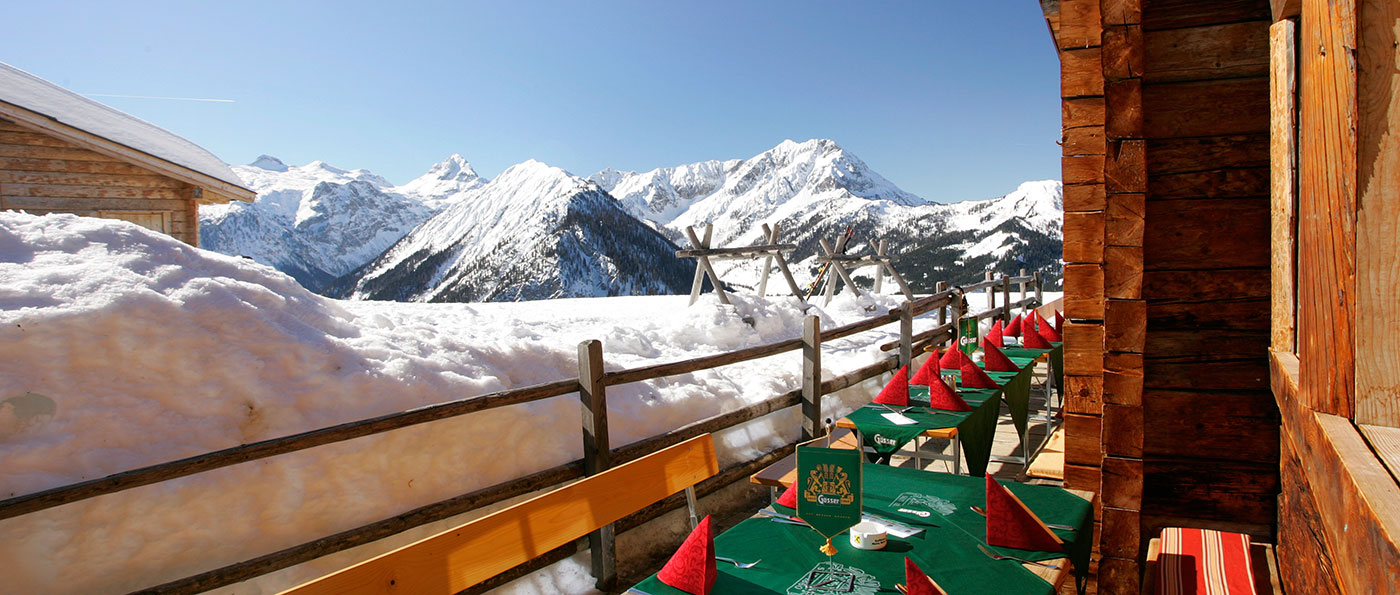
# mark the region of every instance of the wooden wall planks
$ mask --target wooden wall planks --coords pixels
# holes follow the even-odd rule
[[[131,211],[150,211],[163,213],[168,226],[167,233],[189,244],[198,245],[197,213],[191,185],[0,118],[0,209],[22,209],[35,214],[62,212],[88,216]]]
[[[1358,149],[1355,295],[1357,320],[1368,322],[1355,328],[1355,421],[1359,423],[1400,426],[1400,368],[1395,365],[1400,352],[1400,309],[1394,288],[1400,281],[1400,250],[1395,239],[1400,236],[1400,137],[1396,134],[1400,129],[1400,58],[1393,49],[1400,45],[1394,24],[1400,21],[1400,3],[1373,0],[1359,2],[1358,105]]]

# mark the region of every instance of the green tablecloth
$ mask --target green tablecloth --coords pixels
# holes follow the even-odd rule
[[[983,477],[963,476],[869,464],[864,467],[863,502],[867,511],[926,531],[903,540],[892,536],[884,551],[862,551],[851,546],[845,533],[832,540],[839,552],[829,560],[817,550],[825,540],[809,527],[774,522],[765,518],[750,518],[715,539],[716,554],[746,562],[762,559],[760,564],[744,571],[722,561],[712,594],[772,594],[813,595],[837,592],[803,588],[810,572],[827,570],[848,573],[840,579],[855,582],[855,594],[895,593],[894,584],[904,582],[903,558],[908,556],[952,595],[1019,593],[1053,594],[1053,586],[1013,561],[990,559],[976,548],[985,541],[985,520],[968,507],[985,503],[985,486]],[[1087,571],[1093,524],[1092,504],[1056,487],[1010,484],[1009,488],[1046,522],[1080,527],[1078,531],[1056,531],[1065,541],[1077,575]],[[683,593],[662,583],[653,576],[635,586],[634,591],[651,595],[678,595]],[[993,548],[1000,552],[1042,561],[1065,554]],[[928,518],[897,512],[898,508],[932,511]]]

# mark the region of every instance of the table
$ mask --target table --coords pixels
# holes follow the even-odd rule
[[[1059,560],[1059,570],[989,558],[976,548],[985,538],[985,520],[968,507],[985,503],[985,479],[865,463],[862,469],[864,510],[925,530],[904,540],[891,536],[888,547],[879,551],[864,551],[851,547],[844,532],[832,540],[839,553],[829,559],[817,550],[825,540],[809,527],[776,522],[764,517],[750,518],[715,538],[716,554],[746,562],[762,559],[760,565],[744,570],[722,562],[712,594],[765,594],[818,595],[838,592],[804,588],[805,578],[814,570],[844,572],[855,587],[854,594],[894,593],[894,584],[904,582],[903,558],[909,557],[952,595],[991,593],[1027,593],[1052,594],[1071,573],[1063,554],[992,548],[1001,552],[1037,560]],[[1075,574],[1083,574],[1087,568],[1093,528],[1093,494],[1047,486],[1011,484],[1007,487],[1047,522],[1079,527],[1077,531],[1056,531],[1069,546],[1070,558],[1076,559]],[[653,575],[628,591],[640,595],[678,595],[682,592],[663,584]],[[928,519],[898,512],[898,507],[932,511]]]

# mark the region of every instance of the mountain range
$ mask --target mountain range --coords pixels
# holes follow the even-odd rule
[[[259,193],[255,202],[201,207],[201,239],[206,248],[250,257],[288,273],[312,290],[339,297],[423,301],[483,301],[687,292],[695,264],[673,256],[678,247],[690,248],[685,229],[714,225],[714,247],[763,244],[762,225],[781,225],[780,241],[798,246],[788,257],[800,284],[816,276],[820,237],[833,242],[848,229],[853,233],[847,253],[869,252],[882,239],[915,292],[930,292],[938,280],[959,284],[980,280],[986,271],[1040,270],[1054,287],[1059,279],[1062,208],[1059,181],[1027,182],[1001,198],[936,205],[898,188],[833,141],[820,139],[800,143],[788,141],[751,158],[700,162],[638,173],[605,169],[584,179],[534,160],[512,166],[492,181],[480,177],[463,157],[454,155],[401,187],[365,170],[342,170],[318,161],[293,168],[268,155],[233,169]],[[728,286],[754,287],[760,275],[758,260],[721,260],[713,263]],[[769,292],[782,285],[775,277]]]

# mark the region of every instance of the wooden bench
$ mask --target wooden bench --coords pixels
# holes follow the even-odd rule
[[[284,594],[399,593],[457,593],[618,520],[635,511],[695,485],[719,472],[711,434],[705,434],[419,541],[375,557],[284,592]]]
[[[1276,564],[1271,544],[1251,542],[1247,535],[1211,530],[1165,528],[1161,537],[1150,539],[1141,592],[1146,595],[1178,595],[1195,594],[1206,595],[1207,591],[1197,590],[1197,580],[1209,573],[1208,581],[1221,590],[1209,592],[1226,593],[1225,584],[1232,583],[1238,588],[1227,591],[1232,594],[1248,593],[1250,586],[1259,595],[1279,593]],[[1201,556],[1185,553],[1164,553],[1163,537],[1174,540],[1183,552],[1200,552]],[[1207,563],[1202,540],[1211,542],[1211,563]]]

